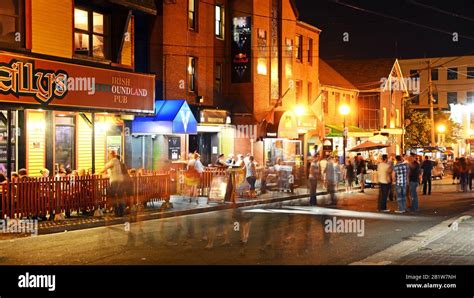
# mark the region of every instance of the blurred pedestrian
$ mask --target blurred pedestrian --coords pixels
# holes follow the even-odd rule
[[[354,166],[353,165],[350,159],[347,159],[344,172],[344,178],[346,189],[346,193],[352,193],[353,184],[355,176]]]
[[[420,165],[416,159],[414,159],[410,162],[409,167],[409,186],[411,197],[411,211],[416,212],[418,209],[418,201],[417,188],[420,183],[421,174],[420,171],[421,170]]]
[[[109,153],[109,160],[102,171],[99,173],[103,174],[107,173],[109,178],[109,188],[107,192],[111,200],[114,207],[114,211],[116,216],[123,216],[125,207],[123,202],[122,185],[124,178],[122,171],[122,167],[116,151],[112,150]]]
[[[336,189],[337,187],[337,177],[336,166],[334,162],[334,158],[333,156],[329,156],[327,164],[325,171],[326,175],[327,186],[327,190],[330,196],[331,202],[331,204],[336,205],[337,205]]]
[[[366,162],[363,157],[362,155],[358,155],[357,172],[359,183],[361,188],[360,192],[362,193],[366,192],[364,191],[365,187],[365,176],[367,172],[367,169]]]
[[[250,192],[249,194],[250,198],[255,198],[256,196],[255,186],[257,178],[256,169],[253,156],[250,156],[248,162],[244,165],[244,169],[246,174],[246,180],[250,186]]]
[[[461,189],[462,192],[467,192],[467,185],[468,181],[469,169],[465,157],[461,157],[459,160],[459,174]]]
[[[309,174],[310,194],[310,205],[313,206],[317,205],[317,195],[316,197],[317,189],[317,182],[320,177],[319,159],[319,155],[315,154],[312,160],[310,165]]]

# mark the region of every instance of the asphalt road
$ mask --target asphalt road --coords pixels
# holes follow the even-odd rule
[[[474,208],[474,193],[457,193],[452,185],[434,185],[432,196],[420,196],[420,212],[400,215],[392,213],[388,214],[375,212],[377,195],[377,190],[367,190],[365,194],[339,194],[337,207],[306,207],[307,199],[297,200],[278,205],[259,206],[248,209],[227,210],[160,220],[152,220],[130,224],[110,226],[0,241],[0,265],[31,265],[132,264],[137,265],[172,264],[326,264],[338,265],[348,264],[365,258],[413,236],[441,222]],[[328,223],[334,219],[360,219],[357,223],[365,228],[354,233],[332,232],[327,230]],[[248,241],[245,245],[241,241],[245,228],[249,228]],[[389,202],[389,209],[396,210],[396,202]],[[320,197],[318,203],[322,205],[326,197]]]

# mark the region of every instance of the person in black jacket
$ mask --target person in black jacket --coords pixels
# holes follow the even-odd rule
[[[421,166],[421,170],[423,171],[422,177],[423,189],[423,195],[426,195],[428,190],[428,195],[431,195],[431,185],[432,177],[433,163],[431,160],[430,161],[428,156],[425,156],[425,160],[423,162]]]

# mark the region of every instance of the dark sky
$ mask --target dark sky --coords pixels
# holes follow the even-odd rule
[[[364,9],[416,23],[420,25],[448,32],[448,34],[408,24],[383,16],[379,16],[365,11],[361,11],[335,3],[337,0],[296,0],[300,15],[300,19],[317,27],[322,30],[320,38],[320,54],[322,58],[329,59],[375,58],[384,57],[410,58],[443,56],[474,55],[474,0],[365,0],[361,1],[349,0],[339,0],[341,2]],[[459,42],[453,42],[452,32],[459,32]],[[343,42],[343,32],[349,32],[349,42]],[[435,10],[446,11],[444,13]],[[424,7],[416,4],[426,5]]]

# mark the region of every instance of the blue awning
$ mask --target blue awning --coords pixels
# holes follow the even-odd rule
[[[190,108],[185,100],[157,100],[155,103],[155,116],[149,117],[136,117],[132,123],[132,134],[197,134],[197,122]]]

